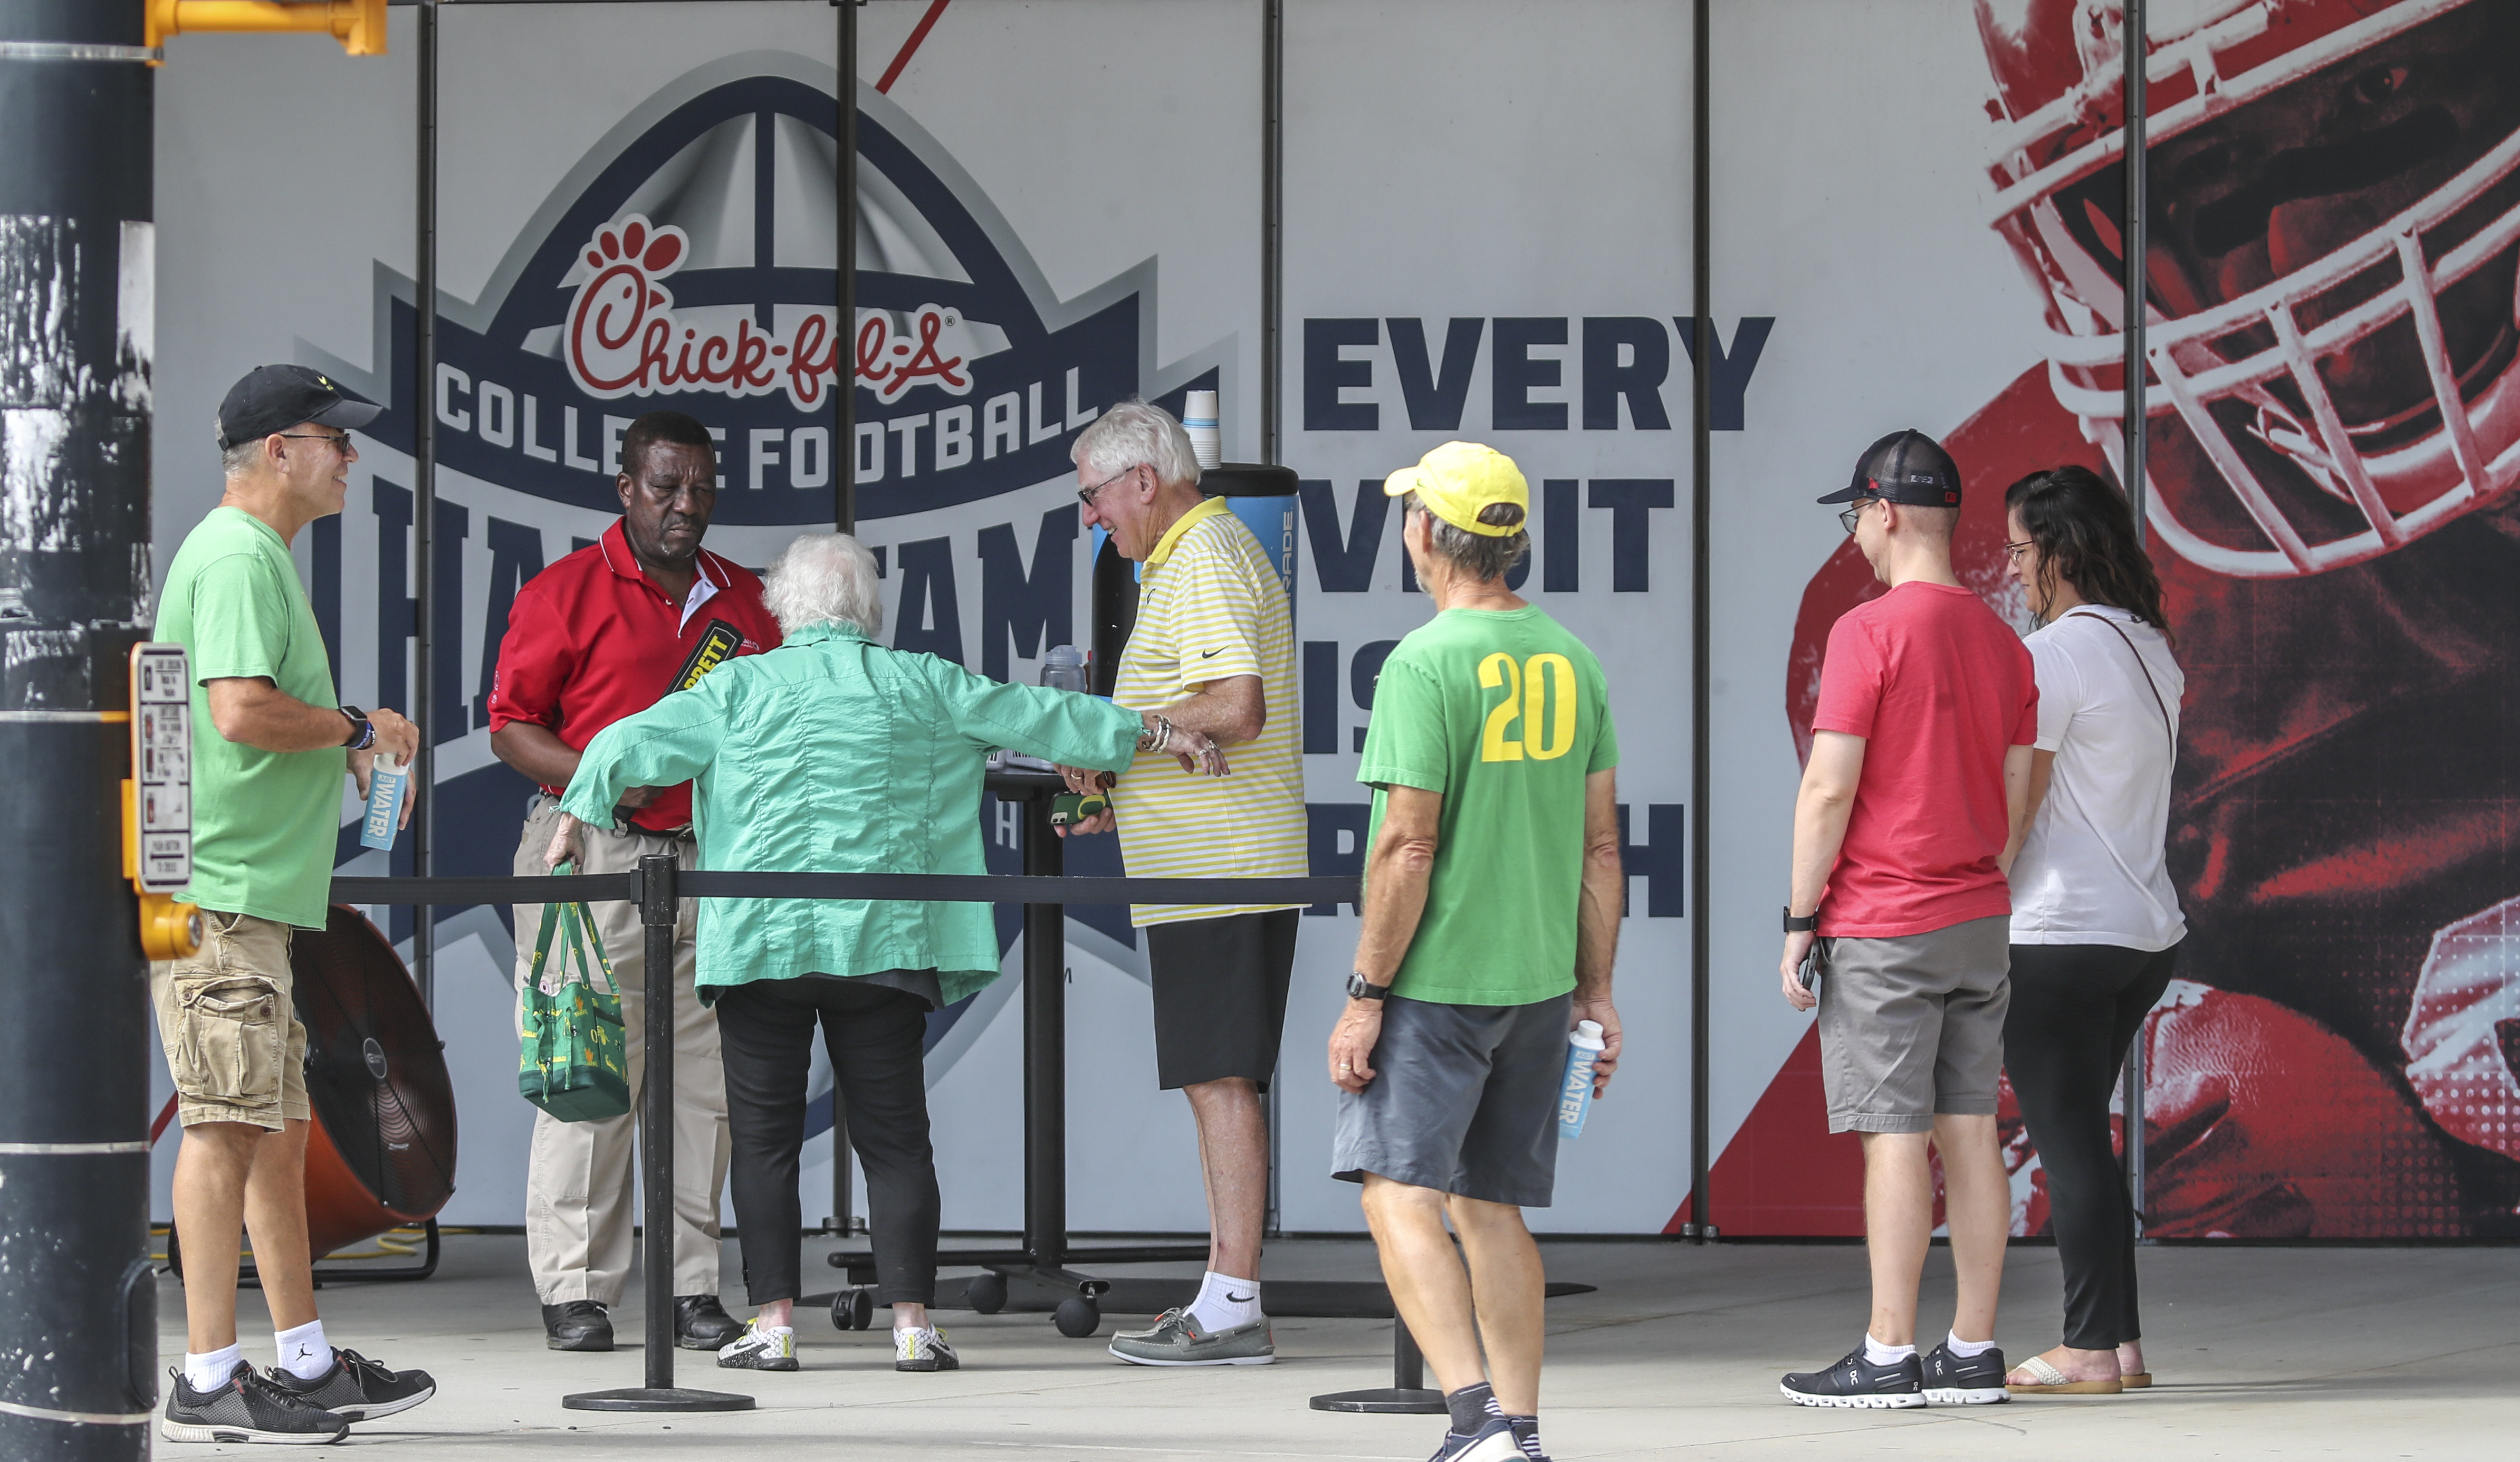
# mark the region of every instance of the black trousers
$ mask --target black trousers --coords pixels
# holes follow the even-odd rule
[[[2006,1070],[2048,1180],[2053,1232],[2064,1274],[2065,1345],[2082,1349],[2108,1349],[2139,1339],[2134,1209],[2123,1167],[2113,1148],[2109,1108],[2129,1047],[2174,974],[2178,947],[2156,953],[2099,944],[2010,945],[2011,999],[2004,1029]]]
[[[814,1031],[819,1021],[845,1109],[850,1143],[866,1174],[878,1303],[932,1303],[941,1209],[924,1096],[923,1054],[926,1003],[906,991],[846,979],[810,976],[728,986],[716,1001],[728,1103],[732,1190],[747,1294],[754,1304],[800,1296],[801,1218],[797,1186]]]

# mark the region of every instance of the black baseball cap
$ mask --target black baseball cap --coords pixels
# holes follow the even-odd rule
[[[382,406],[353,399],[322,373],[296,364],[269,364],[250,370],[230,388],[217,413],[218,444],[221,450],[309,422],[347,431],[363,428],[381,414]]]
[[[1961,477],[1954,460],[1936,441],[1917,431],[1908,430],[1882,436],[1859,458],[1849,487],[1816,500],[1822,504],[1849,502],[1870,497],[1911,506],[1958,507],[1961,500]]]

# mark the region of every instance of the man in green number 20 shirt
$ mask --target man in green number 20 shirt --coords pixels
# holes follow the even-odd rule
[[[1606,1086],[1622,1045],[1609,985],[1624,898],[1613,777],[1617,752],[1601,668],[1581,641],[1508,587],[1505,576],[1527,552],[1528,483],[1510,460],[1485,446],[1451,441],[1385,480],[1386,494],[1404,497],[1403,542],[1438,616],[1400,642],[1382,667],[1358,779],[1374,786],[1360,941],[1346,1008],[1328,1043],[1329,1075],[1341,1089],[1332,1175],[1363,1184],[1363,1204],[1396,1305],[1444,1391],[1452,1421],[1436,1462],[1514,1462],[1536,1456],[1545,1276],[1519,1209],[1552,1202],[1561,1083],[1575,1022],[1598,1021],[1606,1043],[1596,1064],[1595,1092]],[[1448,1214],[1470,1271],[1464,1275],[1444,1228]]]

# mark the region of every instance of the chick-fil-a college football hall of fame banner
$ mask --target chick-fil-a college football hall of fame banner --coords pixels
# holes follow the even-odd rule
[[[1514,583],[1600,655],[1622,737],[1624,1064],[1535,1227],[1637,1234],[1705,1217],[1731,1236],[1860,1233],[1860,1156],[1824,1130],[1813,1026],[1778,998],[1775,966],[1792,801],[1828,623],[1876,590],[1819,497],[1880,434],[1912,425],[1947,440],[1966,475],[1962,577],[2025,631],[2028,612],[2002,573],[2001,489],[2040,465],[2115,469],[2117,6],[2077,0],[1718,0],[1713,9],[1712,903],[1689,893],[1691,258],[1688,7],[1641,1],[1293,0],[1285,6],[1281,457],[1301,479],[1294,562],[1301,723],[1315,873],[1359,869],[1367,794],[1353,779],[1382,658],[1432,611],[1408,570],[1383,475],[1457,435],[1511,453],[1533,484],[1533,552]],[[1255,0],[956,0],[861,11],[856,319],[835,317],[837,73],[828,6],[763,3],[447,7],[443,10],[436,372],[415,378],[412,14],[394,10],[391,57],[358,62],[318,38],[178,37],[160,78],[158,564],[217,496],[208,423],[227,383],[260,360],[303,360],[389,408],[361,441],[345,513],[300,534],[295,552],[348,703],[409,708],[415,675],[413,432],[435,421],[438,870],[505,873],[528,789],[489,753],[484,700],[517,586],[612,522],[620,431],[645,409],[687,410],[718,435],[721,492],[707,546],[752,567],[831,521],[836,474],[854,475],[860,533],[883,565],[887,641],[1027,681],[1050,645],[1090,642],[1089,571],[1067,448],[1112,400],[1218,389],[1229,460],[1262,453],[1264,7]],[[2151,1231],[2169,1236],[2452,1236],[2501,1233],[2520,1195],[2520,962],[2505,773],[2486,750],[2509,739],[2504,513],[2520,421],[2513,312],[2515,83],[2486,60],[2513,51],[2520,0],[2156,3],[2150,329],[2186,396],[2157,387],[2151,422],[2153,529],[2188,683],[2170,858],[2192,930],[2172,993],[2145,1028]],[[1069,924],[1069,1198],[1078,1230],[1194,1231],[1205,1222],[1187,1104],[1156,1092],[1144,955],[1120,909],[1075,908]],[[530,1111],[516,1098],[508,911],[438,910],[437,1017],[460,1100],[465,1153],[449,1222],[518,1222]],[[1018,1227],[1021,1119],[1017,921],[1000,911],[1007,979],[930,1023],[927,1076],[948,1228]],[[1358,1230],[1355,1190],[1326,1176],[1335,1100],[1320,1065],[1359,926],[1350,906],[1307,910],[1277,1094],[1277,1221],[1288,1231]],[[1688,925],[1712,917],[1711,1202],[1688,1212]],[[2047,1223],[2038,1159],[2007,1100],[2003,1120],[2022,1232]],[[1017,868],[1013,808],[978,809],[993,869]],[[2285,358],[2273,307],[2318,358],[2314,401]],[[810,1141],[807,1218],[827,1211],[829,1143]],[[1120,871],[1106,838],[1069,845],[1071,870]],[[345,872],[408,868],[345,835]],[[410,911],[374,911],[408,949]]]

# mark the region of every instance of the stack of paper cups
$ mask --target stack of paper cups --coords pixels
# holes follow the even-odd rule
[[[1182,423],[1189,436],[1196,461],[1202,470],[1217,467],[1222,461],[1219,410],[1219,391],[1194,389],[1187,392]]]

